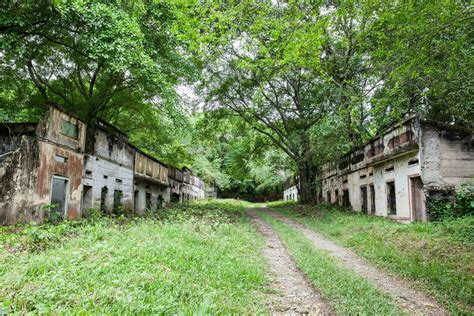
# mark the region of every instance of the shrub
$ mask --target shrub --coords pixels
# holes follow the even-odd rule
[[[474,185],[463,185],[460,190],[455,193],[455,199],[451,200],[448,198],[432,198],[428,200],[428,210],[431,221],[440,222],[474,215]]]

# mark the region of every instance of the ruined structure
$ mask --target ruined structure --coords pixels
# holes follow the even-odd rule
[[[284,191],[284,201],[298,201],[298,186],[293,183],[290,185],[286,185],[287,188]]]
[[[428,220],[427,209],[427,199],[453,196],[455,191],[462,185],[473,181],[474,173],[474,140],[472,131],[458,127],[421,119],[417,117],[411,117],[401,124],[395,125],[385,131],[381,136],[374,139],[361,148],[346,155],[339,161],[326,164],[322,169],[322,189],[320,200],[352,208],[353,210],[391,218],[402,221]]]
[[[99,122],[94,126],[88,126],[73,114],[55,107],[50,107],[40,123],[17,124],[13,123],[0,124],[0,225],[8,225],[23,222],[41,222],[46,219],[57,220],[62,218],[73,219],[79,218],[92,208],[100,210],[107,214],[136,212],[142,215],[146,209],[154,210],[161,207],[173,197],[176,202],[189,201],[204,198],[204,183],[187,169],[182,172],[175,168],[164,164],[130,144],[127,136],[105,122]],[[169,178],[169,170],[175,170]]]

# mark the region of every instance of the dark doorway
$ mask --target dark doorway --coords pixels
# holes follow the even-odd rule
[[[335,204],[338,205],[339,205],[339,193],[337,189],[335,191]]]
[[[389,182],[387,182],[387,202],[388,214],[391,215],[396,215],[396,199],[395,182],[393,181]]]
[[[139,209],[139,192],[140,191],[136,190],[134,192],[134,210],[137,212]]]
[[[418,221],[422,221],[426,220],[423,191],[423,184],[420,176],[416,177],[410,178],[411,188],[411,204],[413,220]]]
[[[376,210],[375,205],[375,189],[373,184],[371,184],[369,188],[370,188],[370,198],[371,202],[370,209],[370,214],[375,214]]]
[[[148,210],[152,210],[152,205],[151,194],[150,192],[146,192],[146,209]]]
[[[92,186],[83,185],[83,199],[82,209],[83,211],[87,211],[88,209],[92,208],[92,190],[93,190]]]
[[[114,213],[119,214],[123,213],[123,202],[122,204],[123,196],[123,192],[120,190],[114,190],[114,196],[113,211]]]
[[[108,189],[107,187],[103,187],[101,190],[101,200],[100,209],[103,213],[107,213],[107,201]]]
[[[361,211],[367,214],[368,214],[368,203],[367,190],[367,186],[364,186],[360,188],[361,196]]]
[[[330,191],[327,191],[327,203],[331,203],[331,196]]]
[[[343,190],[343,206],[347,208],[350,208],[351,207],[350,202],[349,192],[346,188],[346,190]]]
[[[64,218],[66,214],[67,206],[67,199],[68,179],[61,177],[54,176],[52,179],[51,204],[51,208],[49,214],[49,219],[54,222]]]

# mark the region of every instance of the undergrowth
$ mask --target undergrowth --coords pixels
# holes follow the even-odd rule
[[[343,266],[334,258],[326,252],[315,248],[309,240],[300,232],[286,224],[264,213],[259,213],[259,216],[274,228],[294,258],[298,266],[309,278],[316,288],[320,291],[324,298],[328,299],[332,304],[338,314],[345,315],[399,315],[403,314],[386,294],[383,293],[372,285],[365,279],[354,272]]]
[[[226,201],[174,206],[154,212],[150,212],[144,217],[101,217],[71,222],[62,222],[57,225],[23,226],[4,228],[0,231],[0,293],[0,313],[74,314],[248,314],[264,312],[266,285],[265,262],[261,255],[263,242],[243,214],[243,206],[236,202]]]
[[[403,224],[384,218],[362,214],[327,205],[309,206],[297,205],[293,203],[280,206],[273,206],[272,209],[292,218],[346,247],[350,248],[369,261],[390,272],[412,281],[419,288],[432,294],[452,312],[456,314],[468,314],[473,312],[474,284],[472,261],[474,263],[474,217],[468,217],[436,223],[426,223],[418,222],[410,224]]]

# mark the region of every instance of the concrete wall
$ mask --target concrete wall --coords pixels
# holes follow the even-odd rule
[[[26,136],[21,136],[18,141],[15,147],[11,147],[9,153],[4,155],[3,160],[0,164],[0,225],[12,225],[16,223],[35,222],[41,222],[43,218],[44,212],[37,191],[37,180],[39,165],[39,160],[38,143],[36,137]]]
[[[124,212],[132,212],[134,208],[134,174],[133,170],[134,164],[134,149],[128,144],[128,140],[122,136],[112,134],[100,128],[91,129],[87,137],[88,142],[87,146],[89,153],[85,158],[84,187],[89,190],[92,186],[92,199],[89,203],[89,197],[84,196],[83,201],[83,209],[92,208],[99,209],[103,208],[105,212],[110,213],[114,212],[114,197],[115,191],[122,191],[121,206]],[[102,200],[102,192],[105,187],[107,193],[103,202]]]

